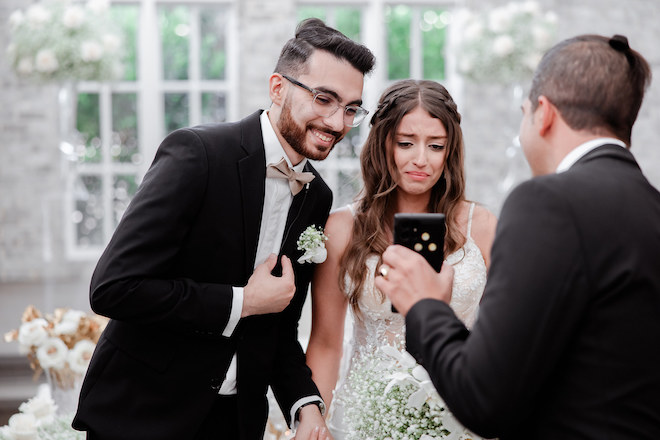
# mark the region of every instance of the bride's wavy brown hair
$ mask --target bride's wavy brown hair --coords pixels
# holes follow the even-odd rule
[[[419,107],[427,111],[431,116],[440,120],[447,131],[445,169],[440,179],[432,189],[427,212],[444,213],[446,217],[445,256],[462,247],[466,239],[459,229],[456,216],[460,203],[465,200],[464,156],[462,131],[460,125],[461,118],[456,105],[446,88],[437,82],[425,80],[403,80],[395,83],[384,92],[379,101],[378,107],[371,120],[371,129],[360,156],[361,168],[364,185],[356,199],[352,237],[340,262],[339,281],[349,299],[352,309],[360,316],[358,303],[366,278],[366,260],[371,254],[381,255],[390,243],[394,214],[396,210],[396,168],[394,160],[393,139],[396,129],[404,116]],[[346,274],[352,282],[345,285]]]

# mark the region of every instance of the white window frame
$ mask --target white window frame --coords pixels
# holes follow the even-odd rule
[[[119,174],[134,174],[139,184],[148,169],[159,145],[165,135],[164,120],[164,94],[171,92],[187,93],[189,97],[189,125],[201,124],[201,91],[211,90],[224,93],[226,97],[227,120],[236,120],[238,116],[238,74],[239,62],[238,51],[237,0],[112,0],[112,5],[133,5],[139,8],[137,32],[137,80],[108,83],[90,82],[77,83],[77,91],[81,93],[99,93],[100,134],[102,143],[102,163],[75,163],[67,174],[67,183],[64,207],[65,245],[67,256],[70,260],[89,260],[97,258],[105,247],[115,228],[113,206],[113,177]],[[162,57],[158,19],[158,9],[159,5],[184,5],[190,8],[192,16],[189,43],[189,75],[186,81],[165,81],[162,76]],[[205,6],[226,6],[228,15],[227,26],[225,34],[227,54],[225,80],[201,80],[199,68],[199,8]],[[77,225],[71,221],[71,215],[75,210],[74,186],[79,175],[99,175],[102,182],[103,223],[102,228],[103,242],[95,246],[83,247],[77,244]],[[112,135],[112,110],[111,99],[112,93],[135,93],[137,97],[138,145],[142,160],[140,164],[116,163],[110,159],[109,151]],[[150,56],[140,56],[146,53]]]
[[[296,3],[297,8],[306,7],[322,7],[327,11],[326,24],[335,27],[335,16],[334,12],[337,8],[348,7],[361,9],[360,42],[369,48],[376,58],[376,64],[373,72],[365,78],[363,93],[363,106],[371,112],[359,128],[362,141],[366,140],[370,118],[377,105],[378,98],[383,91],[396,80],[388,79],[387,27],[384,19],[386,6],[406,5],[412,8],[411,33],[410,78],[423,79],[423,63],[422,32],[419,24],[422,19],[422,9],[456,9],[463,0],[365,0],[361,1],[349,0],[301,0]],[[339,184],[339,172],[359,173],[360,166],[359,158],[339,157],[331,153],[326,159],[313,164],[323,175],[324,179],[336,195]],[[454,74],[453,61],[450,54],[445,54],[446,70],[444,84],[451,92],[455,100],[460,92],[460,79]],[[335,200],[333,208],[337,208],[346,201]],[[447,36],[451,39],[451,26],[449,26]]]

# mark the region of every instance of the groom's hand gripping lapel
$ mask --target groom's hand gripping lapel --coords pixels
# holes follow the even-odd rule
[[[253,315],[281,312],[287,307],[294,295],[295,291],[295,281],[294,274],[291,262],[289,258],[285,256],[281,256],[282,275],[278,277],[270,274],[277,262],[277,255],[271,254],[265,262],[256,267],[253,273],[244,289],[244,295],[242,312],[241,317]]]
[[[428,298],[440,300],[449,303],[451,299],[454,270],[450,264],[443,263],[441,270],[438,274],[420,254],[400,245],[390,245],[382,255],[383,263],[387,268],[383,275],[376,277],[375,286],[388,297],[398,312],[405,316],[411,307],[420,300]]]

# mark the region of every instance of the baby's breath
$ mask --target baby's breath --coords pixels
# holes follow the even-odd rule
[[[436,391],[429,392],[423,404],[418,407],[410,404],[411,395],[428,388],[428,384],[413,378],[413,369],[418,365],[398,362],[381,352],[365,356],[356,362],[350,372],[352,388],[344,398],[348,424],[351,428],[346,440],[437,440],[441,439],[464,440],[478,438],[463,427],[446,408],[444,403]]]

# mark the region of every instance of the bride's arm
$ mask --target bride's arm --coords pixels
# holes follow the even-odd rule
[[[471,234],[474,240],[481,252],[487,268],[490,268],[490,254],[495,235],[497,220],[496,216],[486,208],[477,204],[473,215],[472,229]]]
[[[350,240],[352,228],[353,217],[349,210],[345,208],[331,213],[326,225],[325,232],[328,238],[326,242],[327,256],[326,261],[316,267],[311,286],[312,302],[312,321],[310,339],[306,353],[307,363],[312,371],[312,377],[317,386],[328,409],[332,399],[332,392],[337,382],[342,354],[344,322],[347,308],[347,300],[340,288],[338,277],[340,260]]]

